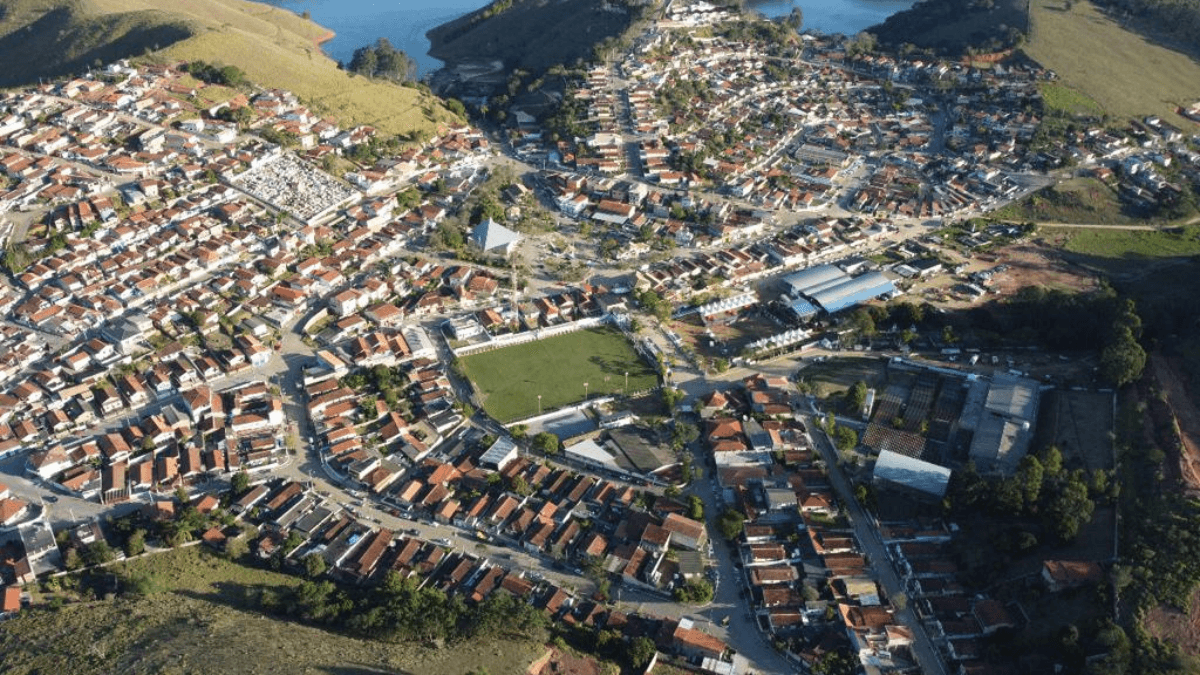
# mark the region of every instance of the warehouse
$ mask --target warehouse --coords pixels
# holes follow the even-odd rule
[[[802,320],[812,315],[809,310],[815,313],[816,307],[830,314],[885,295],[890,295],[896,292],[895,284],[882,273],[874,270],[854,278],[834,265],[827,264],[805,269],[782,278],[792,302],[787,302],[792,313]]]
[[[785,276],[782,280],[788,288],[788,294],[795,298],[808,293],[813,290],[833,280],[839,282],[849,280],[850,276],[834,265],[828,264],[807,268]]]
[[[1037,415],[1039,388],[1038,382],[1008,373],[997,373],[988,390],[985,403],[979,417],[969,453],[980,472],[1008,476],[1015,472],[1021,460],[1027,452],[1033,435],[1032,427]]]
[[[883,273],[876,271],[867,273],[831,287],[827,287],[809,294],[810,299],[828,313],[832,314],[839,311],[876,298],[882,296],[894,294],[896,290],[891,280],[886,277]]]
[[[879,455],[874,466],[873,482],[878,489],[892,489],[923,500],[937,501],[943,498],[947,490],[952,470],[944,467],[890,451],[884,450]]]

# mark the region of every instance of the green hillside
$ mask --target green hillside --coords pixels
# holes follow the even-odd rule
[[[0,629],[0,671],[8,675],[70,674],[75,675],[144,675],[172,673],[245,673],[291,675],[364,675],[382,673],[397,675],[462,675],[467,672],[520,673],[546,650],[540,642],[523,639],[478,639],[441,649],[423,644],[360,639],[257,611],[261,597],[282,595],[301,581],[296,577],[236,564],[194,546],[111,567],[118,576],[146,578],[148,596],[119,595],[114,599],[68,603],[60,609],[29,609]],[[66,577],[60,583],[73,588],[76,577]],[[69,589],[60,593],[71,598],[76,594]]]
[[[1200,100],[1200,62],[1185,53],[1173,50],[1127,28],[1099,10],[1091,2],[1059,3],[1033,2],[1031,6],[1031,33],[1024,52],[1043,66],[1056,72],[1062,83],[1093,100],[1106,112],[1114,117],[1131,118],[1155,114],[1189,131],[1196,125],[1175,113],[1178,108]],[[1093,45],[1103,45],[1103,49],[1089,48]]]
[[[316,24],[284,10],[241,0],[6,0],[0,7],[0,85],[14,86],[82,72],[95,64],[133,56],[161,62],[197,59],[241,67],[257,85],[290,89],[321,113],[335,117],[341,125],[370,124],[392,134],[434,130],[438,124],[456,120],[433,97],[418,90],[352,76],[338,69],[336,63],[322,54],[318,42],[331,34]]]
[[[598,44],[619,39],[634,22],[651,12],[653,5],[625,0],[602,3],[595,0],[496,0],[486,7],[430,31],[431,55],[449,63],[471,60],[499,60],[507,67],[539,73],[556,64],[572,65],[577,59],[590,60]]]

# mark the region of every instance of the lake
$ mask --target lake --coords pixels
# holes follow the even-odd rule
[[[486,5],[488,0],[258,0],[297,13],[308,11],[315,22],[335,32],[336,37],[323,45],[325,51],[332,59],[349,62],[355,49],[384,37],[416,61],[422,76],[440,67],[443,63],[428,56],[429,42],[424,35],[428,30]],[[829,33],[853,34],[882,21],[895,12],[911,7],[914,0],[750,0],[747,6],[769,17],[787,16],[797,5],[803,11],[804,29]]]

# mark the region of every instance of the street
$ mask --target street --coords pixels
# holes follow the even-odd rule
[[[815,431],[811,435],[826,464],[831,484],[854,529],[859,546],[871,562],[879,583],[888,597],[893,599],[905,589],[890,563],[890,559],[873,520],[866,512],[856,498],[849,481],[840,467],[837,452],[823,432]],[[895,608],[895,615],[901,624],[910,628],[913,634],[912,650],[923,672],[929,675],[948,675],[944,661],[910,605],[901,609]],[[812,416],[806,416],[805,423],[808,428],[815,430],[820,427]]]

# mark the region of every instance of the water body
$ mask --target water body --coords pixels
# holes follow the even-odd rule
[[[869,27],[880,23],[896,12],[907,10],[915,4],[915,0],[748,0],[747,7],[771,18],[788,16],[794,8],[799,7],[803,16],[802,30],[831,34],[838,33],[853,35]]]
[[[324,44],[323,49],[331,58],[348,63],[355,49],[384,37],[416,61],[421,77],[441,67],[443,63],[427,55],[430,46],[425,34],[428,30],[485,6],[489,0],[258,0],[299,14],[308,11],[315,22],[335,32],[335,38]],[[885,19],[892,14],[912,6],[915,0],[749,0],[748,7],[772,18],[786,16],[797,6],[803,13],[803,29],[814,31],[852,35]]]
[[[427,55],[430,45],[425,35],[428,30],[487,5],[490,0],[258,0],[299,14],[308,11],[315,22],[333,31],[336,37],[322,45],[324,52],[335,60],[349,63],[355,49],[374,42],[384,36],[397,48],[402,50],[417,63],[420,77],[441,67],[444,63]]]

